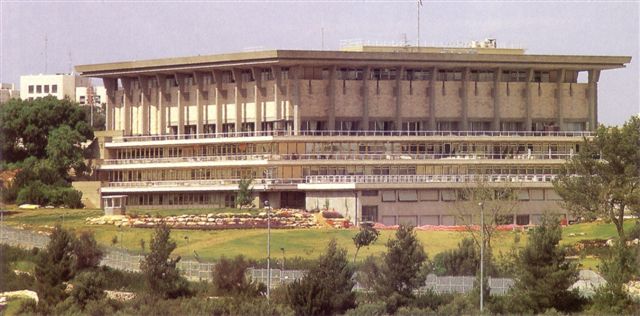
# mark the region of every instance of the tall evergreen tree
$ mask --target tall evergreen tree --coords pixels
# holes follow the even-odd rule
[[[163,223],[156,227],[154,234],[150,243],[150,253],[146,255],[140,266],[141,270],[145,277],[148,290],[154,296],[161,298],[174,298],[188,294],[189,292],[186,280],[180,274],[176,267],[177,264],[181,258],[179,256],[173,260],[170,255],[176,247],[176,242],[170,239],[170,228]]]
[[[374,290],[378,296],[386,301],[387,311],[393,313],[399,307],[407,303],[409,299],[413,297],[413,291],[425,283],[425,276],[421,272],[421,268],[427,257],[422,244],[418,241],[412,226],[405,225],[401,225],[396,232],[395,239],[390,239],[387,243],[387,252],[384,256],[383,262],[379,270],[380,274],[374,286]]]
[[[518,267],[516,272],[515,283],[511,294],[513,298],[513,312],[520,312],[541,313],[551,308],[562,311],[575,311],[578,294],[567,289],[578,279],[577,266],[566,259],[564,249],[558,246],[561,239],[561,228],[557,217],[544,216],[541,225],[531,230],[529,234],[528,244],[521,250],[518,256]]]
[[[337,247],[337,244],[334,238],[329,244],[324,254],[319,258],[317,263],[310,269],[304,278],[291,284],[287,289],[287,294],[289,302],[297,315],[327,315],[340,314],[351,308],[355,307],[355,294],[352,290],[355,283],[352,279],[354,270],[349,264],[346,255],[346,250]]]
[[[64,283],[72,279],[74,275],[75,258],[74,249],[76,241],[74,236],[68,231],[64,229],[58,224],[54,227],[47,245],[43,252],[42,250],[38,257],[35,268],[36,288],[40,299],[47,305],[52,306],[64,300],[66,296],[65,290],[66,286]]]

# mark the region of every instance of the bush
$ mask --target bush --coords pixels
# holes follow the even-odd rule
[[[439,307],[445,305],[449,303],[454,300],[454,295],[450,293],[439,294],[429,288],[428,290],[416,295],[414,299],[409,303],[409,306],[414,308],[421,309],[428,309],[434,311],[438,310]]]
[[[345,314],[345,316],[378,316],[387,315],[385,305],[383,302],[375,302],[373,303],[365,303],[359,304],[356,308],[348,310]]]
[[[243,256],[240,255],[231,260],[224,257],[220,258],[213,269],[212,273],[214,293],[216,295],[250,296],[258,296],[262,290],[266,291],[266,287],[262,286],[247,278],[246,273],[247,269],[252,265],[250,261],[245,260]]]
[[[49,202],[49,197],[46,191],[45,187],[43,183],[39,181],[33,181],[24,187],[19,189],[16,200],[16,204],[32,204],[45,205]]]
[[[466,238],[458,243],[458,248],[445,251],[438,254],[434,257],[433,261],[435,273],[438,275],[457,276],[474,276],[479,269],[480,261],[480,254],[473,239]]]
[[[81,200],[82,198],[82,192],[78,191],[74,189],[69,188],[62,191],[62,204],[69,208],[73,208],[78,209],[83,207],[84,206]]]

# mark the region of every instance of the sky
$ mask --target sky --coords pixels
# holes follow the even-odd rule
[[[0,82],[19,84],[19,76],[29,74],[71,72],[73,65],[270,49],[315,49],[337,50],[346,42],[355,40],[381,44],[416,43],[419,24],[421,44],[430,46],[451,45],[496,37],[499,46],[525,48],[528,54],[601,55],[632,56],[632,62],[623,69],[605,71],[600,75],[598,120],[611,126],[621,124],[632,115],[640,113],[640,48],[639,1],[435,1],[423,0],[418,24],[417,1],[125,1],[121,0],[83,1],[24,1],[0,0]]]

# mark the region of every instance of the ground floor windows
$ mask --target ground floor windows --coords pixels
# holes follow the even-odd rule
[[[376,206],[362,206],[362,219],[361,217],[362,222],[378,222],[378,207]]]

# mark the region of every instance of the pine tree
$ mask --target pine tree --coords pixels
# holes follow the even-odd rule
[[[176,247],[176,242],[170,239],[170,228],[164,223],[156,227],[154,235],[150,243],[150,253],[146,255],[140,266],[142,272],[145,276],[147,287],[151,294],[157,297],[164,298],[174,298],[185,295],[189,293],[186,280],[180,276],[176,266],[180,259],[179,255],[176,259],[171,259],[170,255]]]
[[[74,236],[68,231],[57,224],[52,231],[49,242],[44,250],[40,252],[37,260],[35,269],[36,287],[39,297],[45,305],[53,306],[66,298],[65,287],[64,283],[73,278],[75,262],[74,249],[76,241]]]
[[[394,313],[397,308],[407,303],[409,299],[413,297],[413,291],[422,285],[425,281],[425,277],[421,272],[423,264],[427,257],[422,245],[417,239],[412,226],[401,225],[396,232],[396,239],[390,239],[387,243],[387,252],[384,257],[383,263],[380,268],[380,274],[374,287],[375,292],[380,298],[384,299],[389,313]]]
[[[325,253],[320,257],[318,261],[308,272],[304,278],[291,284],[287,289],[287,295],[290,305],[298,315],[327,315],[340,314],[351,308],[355,307],[355,294],[352,290],[355,283],[352,279],[354,269],[349,265],[346,255],[346,250],[338,248],[334,238],[329,244]]]
[[[578,271],[576,265],[565,259],[565,251],[558,246],[561,239],[561,229],[557,217],[544,216],[541,225],[530,231],[529,241],[526,247],[521,250],[517,260],[518,264],[514,287],[512,291],[514,308],[511,312],[541,313],[551,308],[564,312],[574,311],[578,302],[578,293],[567,290],[578,278]]]

